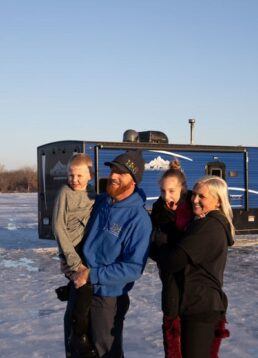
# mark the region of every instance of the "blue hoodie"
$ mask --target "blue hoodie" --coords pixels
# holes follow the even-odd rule
[[[90,269],[90,280],[94,287],[94,294],[101,296],[119,296],[127,293],[133,287],[134,281],[140,277],[147,261],[152,225],[148,214],[144,207],[144,200],[140,191],[137,189],[132,195],[121,201],[113,203],[111,198],[106,194],[101,195],[97,200],[96,205],[91,220],[89,233],[83,247],[83,252],[85,260]]]

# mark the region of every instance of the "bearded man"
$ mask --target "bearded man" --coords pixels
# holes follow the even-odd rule
[[[144,207],[145,195],[138,187],[144,171],[144,161],[139,151],[128,151],[116,157],[113,161],[104,163],[111,168],[106,193],[99,196],[96,201],[87,236],[83,246],[83,255],[88,269],[76,276],[75,283],[78,287],[86,282],[90,282],[93,286],[93,296],[91,304],[91,336],[99,357],[112,358],[120,358],[124,356],[122,342],[123,322],[129,307],[129,300],[128,293],[134,285],[134,281],[140,277],[147,261],[152,225],[148,214]]]

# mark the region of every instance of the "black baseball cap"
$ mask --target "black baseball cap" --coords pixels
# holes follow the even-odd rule
[[[129,173],[132,177],[137,185],[141,182],[143,173],[144,171],[144,165],[145,163],[140,150],[129,150],[124,153],[117,156],[113,161],[109,162],[105,162],[104,164],[108,166],[116,166],[122,174],[123,173]]]

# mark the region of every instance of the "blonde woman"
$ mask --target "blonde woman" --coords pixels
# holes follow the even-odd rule
[[[223,283],[223,278],[227,257],[228,246],[233,245],[234,227],[232,221],[232,211],[229,203],[227,185],[223,179],[215,176],[204,176],[194,186],[191,201],[195,218],[186,233],[173,249],[168,250],[165,244],[159,252],[159,263],[162,269],[170,273],[174,273],[184,269],[184,279],[180,288],[181,295],[179,309],[179,314],[181,321],[181,350],[183,358],[208,358],[216,355],[212,353],[217,325],[223,321],[227,308],[227,298],[222,289]]]

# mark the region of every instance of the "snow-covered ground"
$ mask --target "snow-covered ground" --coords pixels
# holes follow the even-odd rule
[[[37,200],[35,194],[0,194],[0,276],[1,280],[0,293],[0,357],[16,358],[39,357],[48,357],[55,358],[64,357],[62,320],[65,308],[65,304],[56,299],[54,288],[66,283],[66,279],[59,273],[59,264],[56,254],[56,245],[53,241],[37,239]],[[236,358],[258,357],[258,237],[238,237],[236,245],[230,251],[225,277],[225,289],[229,299],[228,319],[231,337],[223,341],[220,357]],[[131,292],[131,303],[129,312],[126,319],[124,335],[125,357],[130,358],[164,357],[163,353],[161,333],[160,284],[155,265],[149,262],[143,275],[138,281]]]

